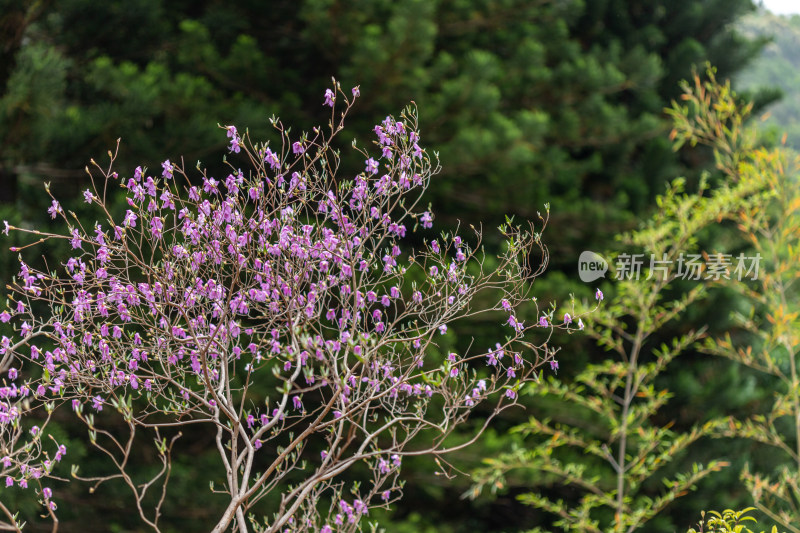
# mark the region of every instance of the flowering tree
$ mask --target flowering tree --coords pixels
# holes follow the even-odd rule
[[[427,239],[420,251],[401,251],[409,226],[431,228],[432,213],[418,210],[422,194],[439,165],[420,147],[415,108],[375,126],[377,157],[352,145],[366,160],[366,169],[351,179],[338,176],[340,157],[330,146],[359,92],[345,94],[337,84],[324,95],[332,114],[327,129],[316,128],[293,139],[277,118],[272,121],[281,138],[280,146],[256,142],[227,125],[233,161],[250,163],[247,172],[230,163],[230,174],[219,181],[203,171],[192,181],[180,165],[165,161],[158,177],[139,167],[128,180],[113,172],[114,153],[106,169],[93,162],[93,186],[83,194],[104,220],[88,225],[53,199],[49,214],[67,224],[64,235],[5,226],[46,240],[67,238],[75,253],[52,270],[22,263],[1,321],[14,324],[15,338],[2,337],[3,386],[0,390],[0,466],[4,483],[34,490],[57,527],[55,498],[47,482],[67,450],[46,435],[51,414],[66,407],[88,428],[89,442],[116,467],[108,476],[84,478],[74,466],[72,476],[98,485],[121,478],[133,493],[140,518],[157,532],[171,467],[171,452],[183,426],[203,424],[215,433],[220,465],[221,494],[227,505],[212,531],[357,531],[370,507],[385,506],[401,496],[400,469],[404,456],[441,454],[471,443],[444,441],[480,402],[493,402],[487,422],[516,401],[517,389],[544,363],[556,364],[546,340],[534,345],[523,340],[528,329],[539,328],[546,338],[552,326],[552,309],[527,326],[514,315],[518,304],[530,299],[531,282],[547,264],[547,250],[539,238],[548,218],[540,217],[541,228],[500,227],[507,241],[494,269],[486,268],[477,230],[470,238],[447,234]],[[439,354],[437,340],[459,319],[487,312],[498,321],[498,343],[487,352]],[[135,438],[143,433],[154,440],[163,468],[144,483],[129,472],[128,461]],[[96,411],[116,411],[127,429],[124,435],[105,428]],[[125,189],[127,209],[123,217],[114,217],[108,203],[114,187]],[[252,511],[270,493],[279,493],[279,503],[263,518]],[[368,478],[352,483],[342,475],[357,463],[368,467]],[[21,529],[20,518],[0,502],[6,528]],[[542,254],[538,268],[531,267],[532,251]]]

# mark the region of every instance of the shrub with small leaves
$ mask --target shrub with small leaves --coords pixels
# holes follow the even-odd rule
[[[721,513],[715,511],[711,511],[702,513],[702,519],[698,524],[697,529],[691,527],[687,533],[756,533],[749,526],[757,527],[757,520],[753,517],[747,514],[755,508],[747,508],[740,511],[735,511],[730,509],[726,509]],[[769,533],[778,533],[777,527],[773,526]]]
[[[798,265],[800,261],[800,158],[785,146],[765,147],[758,144],[754,129],[743,126],[752,106],[741,106],[728,83],[720,84],[710,75],[707,79],[684,84],[681,104],[675,103],[671,112],[679,122],[674,135],[678,141],[704,144],[713,149],[717,165],[729,181],[762,192],[729,216],[740,231],[738,235],[760,260],[759,275],[746,283],[722,278],[718,284],[739,294],[740,309],[731,314],[736,327],[717,338],[706,339],[701,348],[708,353],[721,356],[760,372],[769,380],[768,389],[774,393],[771,407],[748,418],[733,415],[716,431],[719,436],[745,438],[766,447],[768,455],[781,462],[774,471],[760,471],[758,466],[747,465],[740,474],[756,508],[792,533],[800,533],[800,362],[800,327],[797,292]]]

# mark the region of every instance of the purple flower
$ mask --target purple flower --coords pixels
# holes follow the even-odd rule
[[[583,330],[584,329],[584,325],[581,319],[578,319],[578,326],[579,330]]]
[[[294,142],[292,146],[294,155],[295,154],[300,154],[304,153],[305,149],[304,145],[300,142]]]
[[[136,225],[137,215],[130,210],[127,210],[126,213],[123,223],[124,226],[136,227]]]
[[[71,233],[72,237],[70,241],[71,245],[73,249],[77,249],[82,248],[82,243],[80,234],[78,229],[74,228]]]
[[[93,408],[97,411],[102,411],[104,402],[103,398],[99,396],[95,396],[93,399],[93,405],[92,403]]]
[[[356,98],[360,96],[360,86],[354,86],[351,91],[354,98]]]
[[[548,327],[548,321],[546,316],[542,316],[539,320],[539,325],[542,327]]]
[[[595,297],[598,301],[602,301],[604,298],[604,296],[601,290],[599,288],[596,290]]]
[[[267,148],[264,157],[264,161],[269,164],[272,169],[275,170],[279,169],[281,165],[280,161],[276,153],[275,153],[269,148]]]
[[[88,189],[84,191],[83,195],[86,203],[91,203],[94,198],[95,198],[92,192]]]
[[[7,323],[11,318],[11,316],[7,310],[6,310],[1,313],[0,314],[0,322]]]
[[[427,211],[425,211],[420,218],[423,228],[431,228],[433,219],[431,213]]]
[[[163,220],[159,217],[154,217],[151,221],[150,225],[152,234],[155,239],[160,239],[162,235],[163,225]]]
[[[326,89],[325,94],[325,105],[332,107],[334,106],[335,99],[335,95],[333,91],[330,89]]]
[[[14,482],[13,478],[9,476],[7,476],[5,481],[6,487],[10,487],[13,486]]]
[[[302,409],[302,402],[300,398],[301,397],[295,396],[293,398],[293,404],[295,409]]]
[[[168,159],[161,164],[163,169],[162,176],[169,181],[173,176],[174,166]]]
[[[570,314],[569,313],[565,313],[563,319],[564,324],[567,325],[571,324],[572,320],[572,318]]]
[[[366,167],[365,171],[369,174],[373,175],[378,173],[378,163],[374,159],[370,157],[369,159],[365,161]]]
[[[236,153],[239,153],[241,149],[241,140],[238,134],[237,130],[235,126],[226,126],[227,136],[231,139],[230,144],[229,151]]]
[[[47,210],[53,220],[56,218],[57,214],[62,212],[61,206],[57,200],[52,200],[52,204],[50,208]]]
[[[447,325],[442,325],[438,328],[439,330],[441,335],[443,335],[446,333],[447,329]]]
[[[550,361],[551,370],[557,373],[558,367],[559,369],[559,364],[557,360],[553,359]]]
[[[49,487],[45,487],[42,492],[45,499],[50,499],[52,496],[52,491]]]
[[[14,380],[17,378],[18,374],[18,372],[16,368],[10,368],[8,371],[8,375],[9,379]]]

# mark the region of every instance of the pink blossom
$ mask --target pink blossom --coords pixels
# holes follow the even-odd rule
[[[57,215],[58,214],[63,212],[59,203],[57,200],[52,200],[51,208],[50,206],[47,211],[50,215],[52,219],[55,219]]]
[[[336,98],[334,92],[330,89],[326,89],[325,94],[325,104],[333,108],[334,104]]]
[[[423,228],[431,228],[433,219],[431,212],[425,211],[420,218],[420,222],[422,223]]]

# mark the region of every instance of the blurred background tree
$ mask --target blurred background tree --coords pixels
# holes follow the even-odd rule
[[[370,0],[187,1],[0,0],[0,218],[35,225],[47,224],[45,181],[74,208],[87,177],[82,169],[91,157],[98,160],[122,138],[118,168],[159,167],[162,160],[183,158],[189,168],[197,161],[218,170],[227,140],[216,124],[234,124],[259,136],[269,135],[268,117],[275,113],[300,130],[322,121],[322,94],[334,75],[346,86],[360,85],[363,97],[348,126],[363,145],[371,140],[371,126],[413,99],[419,107],[425,144],[440,152],[443,168],[430,198],[437,215],[450,225],[464,219],[494,227],[507,213],[533,219],[546,201],[551,203],[551,272],[545,286],[554,298],[577,289],[575,262],[581,250],[610,248],[613,235],[632,227],[651,210],[654,198],[676,175],[694,179],[714,164],[709,152],[699,148],[673,152],[667,134],[671,126],[663,110],[680,91],[677,81],[691,77],[693,66],[711,62],[722,79],[738,73],[765,45],[764,33],[741,35],[734,23],[755,8],[751,0]],[[527,491],[523,480],[492,501],[462,501],[470,481],[430,476],[431,464],[408,462],[406,497],[394,513],[392,531],[522,530],[533,526],[537,514],[517,502],[514,495]],[[176,497],[165,520],[178,530],[201,529],[208,506],[202,469],[205,440],[199,435],[188,452],[196,459],[175,470]],[[729,401],[699,361],[686,363],[668,388],[689,399],[669,402],[666,418],[690,426],[698,409]],[[71,503],[90,505],[96,515],[65,516],[64,531],[98,521],[104,530],[135,531],[137,520],[115,510],[123,507],[122,491],[92,495],[77,484],[70,493]],[[561,364],[566,383],[584,361],[605,357],[573,338]],[[503,425],[491,437],[459,458],[467,464],[508,444]],[[0,254],[0,275],[5,283],[12,275],[10,255]],[[762,106],[776,95],[769,91],[751,95]],[[738,383],[753,379],[731,372],[723,377]],[[685,329],[703,312],[702,308],[687,314]],[[478,324],[474,342],[481,347],[482,330],[492,325]],[[510,427],[527,416],[520,412],[504,422]],[[753,390],[741,404],[766,393]],[[695,500],[692,512],[711,507]],[[146,469],[152,458],[138,457]]]
[[[742,34],[752,38],[770,37],[771,41],[765,47],[757,59],[747,68],[739,72],[736,77],[740,88],[757,90],[765,88],[782,92],[784,97],[767,111],[763,118],[765,123],[764,128],[772,138],[780,138],[785,131],[787,135],[786,145],[796,150],[800,149],[800,76],[798,68],[800,64],[800,15],[786,16],[779,16],[762,9],[743,17],[739,24]]]

